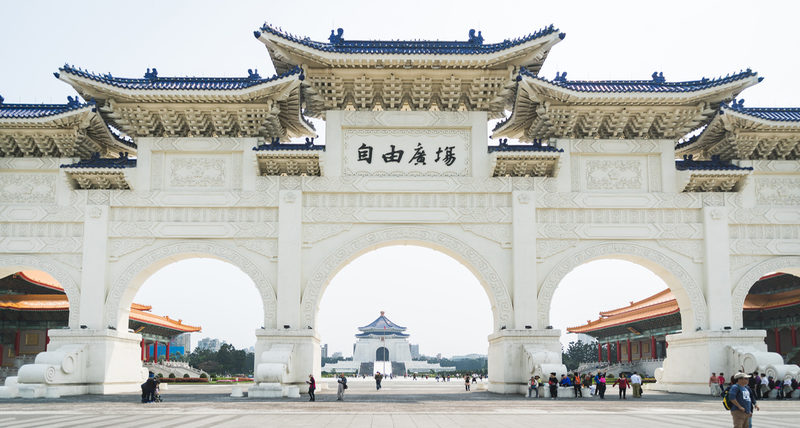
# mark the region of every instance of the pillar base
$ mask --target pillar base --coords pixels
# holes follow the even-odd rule
[[[708,379],[712,372],[718,373],[723,372],[725,377],[729,377],[742,369],[737,362],[733,360],[729,346],[743,346],[766,352],[767,347],[764,341],[766,334],[765,330],[722,330],[720,331],[701,331],[675,334],[667,336],[667,356],[664,361],[662,368],[656,370],[656,383],[648,385],[648,389],[661,391],[709,395]]]
[[[287,370],[280,385],[282,390],[290,392],[287,396],[294,396],[294,388],[285,387],[296,387],[299,393],[307,393],[308,389],[308,375],[313,374],[316,379],[321,379],[321,358],[320,339],[315,330],[267,329],[257,329],[256,333],[255,356],[255,370],[257,370],[263,354],[271,349],[273,345],[293,345],[292,355],[289,360]]]
[[[488,373],[489,383],[488,390],[495,393],[506,394],[527,394],[528,381],[537,367],[561,366],[561,356],[560,331],[551,329],[541,330],[524,329],[526,330],[501,330],[489,335]]]
[[[140,361],[140,336],[132,333],[109,330],[67,329],[63,330],[50,330],[48,334],[50,339],[48,350],[37,355],[34,364],[28,364],[21,367],[18,376],[18,395],[28,397],[59,396],[91,394],[106,394],[139,391],[140,385],[146,378],[147,374]]]

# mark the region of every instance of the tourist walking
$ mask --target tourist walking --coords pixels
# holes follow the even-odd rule
[[[728,399],[731,405],[730,410],[733,421],[733,428],[749,428],[751,424],[753,409],[760,410],[756,402],[755,395],[750,389],[748,385],[748,380],[750,376],[744,373],[737,373],[734,377],[736,384],[732,385],[728,393]]]
[[[469,375],[465,375],[464,377],[465,383],[465,389],[468,393],[470,390],[470,384],[471,386],[470,380],[471,380]]]
[[[548,380],[548,384],[550,393],[552,399],[557,399],[558,393],[558,380],[556,377],[556,373],[552,372]]]
[[[573,373],[573,378],[572,380],[575,393],[575,398],[582,398],[581,382],[581,378],[579,374],[576,372]]]
[[[538,389],[539,385],[539,377],[538,375],[530,378],[530,382],[528,390],[528,397],[531,398],[533,394],[534,392],[537,398],[539,398],[539,393]]]
[[[594,382],[595,386],[594,395],[598,395],[599,394],[600,384],[600,380],[601,374],[598,370],[598,372],[594,377]]]
[[[344,390],[347,389],[347,380],[344,375],[345,374],[340,374],[339,378],[337,381],[338,385],[337,390],[337,401],[343,401]]]
[[[712,397],[717,397],[720,393],[718,384],[718,380],[716,375],[717,374],[712,372],[712,374],[710,378],[709,379],[709,383],[710,393]]]
[[[606,373],[601,373],[603,374],[599,374],[599,380],[598,384],[599,394],[601,399],[604,399],[606,390]]]
[[[625,375],[621,373],[617,379],[613,383],[612,387],[618,385],[619,393],[619,399],[626,399],[626,391],[629,386],[629,382]]]
[[[376,384],[376,390],[380,390],[381,388],[381,382],[383,378],[383,376],[380,372],[376,372],[375,378]]]
[[[309,385],[308,392],[310,398],[309,401],[315,401],[315,394],[316,384],[315,379],[312,374],[309,374],[309,380],[305,382]]]
[[[642,394],[642,384],[643,382],[641,377],[638,372],[634,372],[630,379],[630,384],[632,388],[634,398],[641,398]]]

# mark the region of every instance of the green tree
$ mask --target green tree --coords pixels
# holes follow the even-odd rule
[[[597,361],[597,347],[596,343],[588,343],[579,340],[575,342],[570,343],[566,351],[562,353],[562,360],[569,370],[575,370],[582,363],[592,362]]]

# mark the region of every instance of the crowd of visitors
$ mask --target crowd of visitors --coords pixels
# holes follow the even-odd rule
[[[753,393],[755,399],[782,399],[791,398],[793,394],[800,386],[797,380],[788,375],[783,379],[777,379],[764,373],[754,372],[747,379],[747,385]],[[724,373],[712,373],[709,379],[709,387],[711,395],[717,397],[737,383],[734,375],[729,379],[725,378]],[[800,393],[796,394],[800,399]]]
[[[552,372],[547,380],[546,385],[548,388],[551,399],[558,399],[559,388],[572,387],[574,391],[574,398],[583,398],[585,389],[592,396],[598,396],[604,400],[607,387],[607,373],[603,372],[580,374],[577,371],[570,374],[562,374],[560,380],[557,376],[555,372]],[[637,398],[641,398],[642,394],[642,377],[635,371],[629,378],[625,373],[620,373],[618,377],[613,382],[612,387],[618,387],[619,395],[619,399],[627,399],[627,389],[632,389],[633,397]],[[527,397],[532,398],[540,398],[540,388],[544,388],[545,385],[538,375],[530,378]]]

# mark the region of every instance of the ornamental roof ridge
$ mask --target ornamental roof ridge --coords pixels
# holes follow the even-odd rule
[[[473,29],[469,29],[469,39],[464,41],[414,40],[344,40],[343,35],[344,29],[331,30],[328,43],[311,40],[309,37],[299,37],[265,22],[259,29],[254,31],[254,35],[257,39],[264,33],[269,33],[290,41],[325,52],[369,54],[462,54],[471,55],[497,52],[558,32],[558,28],[551,24],[525,36],[512,39],[506,39],[498,43],[485,44],[481,32]],[[560,32],[558,38],[563,39],[566,33]]]
[[[724,114],[724,110],[732,111],[761,119],[773,121],[786,122],[800,122],[800,107],[744,107],[744,99],[734,99],[730,105],[722,105],[720,114]]]
[[[90,100],[86,102],[81,102],[76,94],[76,97],[68,96],[68,102],[64,104],[24,103],[8,103],[0,102],[0,119],[28,119],[49,117],[90,107],[94,111],[96,104],[94,100]]]
[[[556,73],[556,77],[550,80],[530,71],[523,67],[519,72],[516,80],[521,81],[524,76],[566,89],[582,92],[626,93],[633,92],[686,92],[697,91],[718,86],[750,77],[754,77],[758,74],[749,68],[732,74],[711,79],[704,77],[698,80],[667,82],[662,73],[654,72],[651,80],[567,80],[565,71],[563,74]],[[758,77],[759,83],[764,77]]]
[[[508,144],[508,138],[500,138],[498,146],[488,146],[488,153],[499,152],[555,152],[562,153],[564,150],[551,145],[544,145],[540,139],[535,139],[530,143]]]
[[[253,151],[280,151],[284,150],[297,151],[306,151],[304,150],[316,151],[320,150],[325,152],[326,145],[314,144],[314,138],[305,137],[305,143],[294,143],[288,142],[282,143],[279,138],[273,138],[271,142],[269,143],[264,142],[252,148]]]
[[[710,160],[697,160],[693,159],[693,155],[690,154],[684,155],[682,160],[676,160],[675,163],[677,171],[692,170],[739,171],[752,171],[753,167],[743,167],[732,164],[732,163],[723,161],[719,155],[712,155]]]
[[[60,165],[60,168],[103,168],[120,169],[136,167],[137,159],[133,158],[134,159],[129,158],[127,152],[120,152],[118,158],[101,158],[99,153],[94,153],[90,159],[83,159],[71,164],[64,164]]]
[[[157,70],[148,68],[143,78],[131,78],[115,77],[111,73],[103,74],[97,74],[66,63],[59,71],[54,73],[55,78],[60,78],[60,73],[70,74],[124,89],[155,90],[230,90],[243,89],[278,80],[298,74],[300,80],[304,80],[305,76],[301,67],[296,66],[284,73],[274,75],[263,79],[256,70],[248,69],[248,77],[168,77],[158,76]]]

